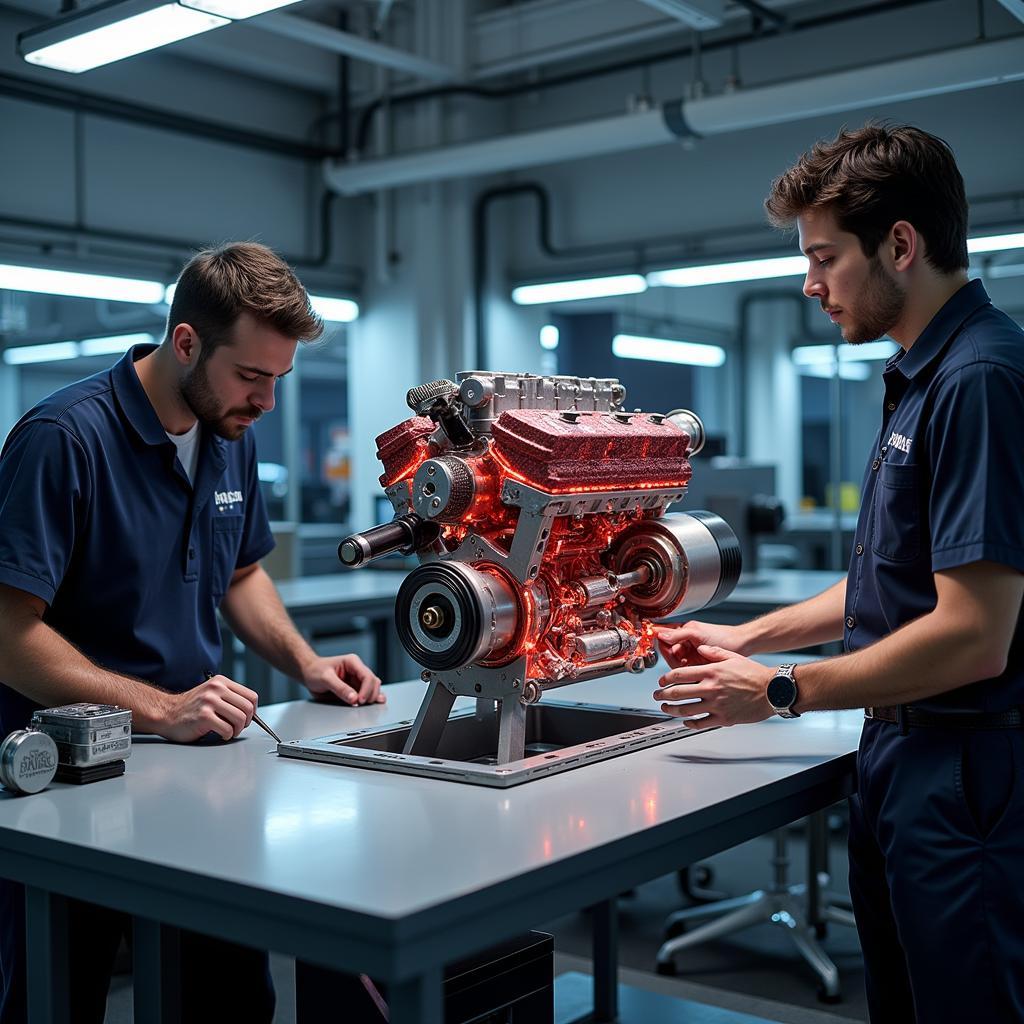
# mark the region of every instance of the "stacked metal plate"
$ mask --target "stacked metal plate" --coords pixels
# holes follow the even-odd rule
[[[114,705],[82,702],[38,711],[32,715],[32,727],[50,736],[56,744],[59,758],[58,780],[81,782],[97,780],[124,773],[124,760],[131,754],[131,711]]]

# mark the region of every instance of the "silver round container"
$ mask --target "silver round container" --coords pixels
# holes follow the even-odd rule
[[[6,737],[0,745],[0,782],[8,789],[18,793],[29,794],[41,791],[53,780],[58,764],[58,754],[56,745],[51,737],[42,732],[34,730],[17,730]]]

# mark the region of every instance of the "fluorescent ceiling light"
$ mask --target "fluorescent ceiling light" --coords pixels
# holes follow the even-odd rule
[[[1005,234],[968,238],[967,243],[968,253],[981,253],[1024,248],[1024,232],[1017,232]]]
[[[605,277],[581,279],[519,286],[512,290],[512,301],[519,305],[530,305],[597,298],[621,295],[643,293],[647,288],[647,283],[642,274],[626,274]]]
[[[357,319],[360,311],[357,303],[350,299],[321,296],[310,294],[309,298],[310,306],[326,321],[348,323]]]
[[[3,353],[4,362],[10,365],[15,365],[73,359],[78,356],[78,343],[73,341],[17,347],[6,349]]]
[[[792,350],[792,362],[798,366],[829,365],[835,361],[837,354],[839,362],[846,363],[886,360],[899,351],[899,347],[895,342],[882,340],[854,345],[844,343],[836,347],[829,345],[798,346]]]
[[[290,5],[299,0],[179,0],[184,6],[204,12],[233,20],[242,20]]]
[[[350,299],[315,295],[309,294],[310,307],[326,321],[348,323],[357,319],[360,312],[358,303]],[[163,302],[167,305],[171,305],[176,289],[176,282],[164,288]]]
[[[1003,278],[1024,275],[1024,263],[1015,263],[1013,264],[997,264],[984,269],[983,273],[988,277],[993,278]]]
[[[122,353],[139,344],[152,344],[155,340],[153,335],[149,333],[135,333],[129,334],[93,338],[82,340],[79,344],[79,353],[82,357]]]
[[[0,289],[146,304],[160,303],[164,290],[163,285],[159,282],[44,269],[32,267],[0,264]]]
[[[715,367],[720,366],[725,362],[726,352],[721,346],[624,334],[618,334],[612,339],[612,352],[617,357],[700,366]]]
[[[840,379],[858,381],[867,380],[871,375],[871,368],[862,362],[840,363],[838,367],[838,375]],[[834,376],[832,367],[824,365],[814,364],[799,366],[799,375],[830,379]]]
[[[19,51],[27,62],[71,73],[79,73],[101,66],[229,24],[228,19],[191,9],[176,3],[156,3],[152,0],[115,0],[81,10],[20,34],[18,38]]]
[[[643,292],[646,287],[692,287],[789,277],[806,276],[808,268],[808,257],[799,255],[755,259],[664,269],[647,273],[645,279],[635,274],[519,286],[512,291],[513,301],[521,305],[548,303]],[[968,238],[968,253],[982,253],[1024,248],[1024,232]],[[642,280],[647,281],[644,287],[638,283]],[[1001,275],[987,271],[992,277]]]
[[[675,268],[647,273],[648,286],[690,287],[792,276],[803,276],[807,274],[808,262],[806,256],[790,256]]]
[[[81,357],[123,353],[135,345],[154,342],[154,335],[147,333],[130,334],[92,338],[81,341],[70,341],[14,347],[3,351],[3,361],[9,365],[18,365],[75,359]]]
[[[546,350],[551,351],[556,350],[559,344],[560,336],[559,327],[548,324],[541,327],[539,334],[539,339],[541,347]]]

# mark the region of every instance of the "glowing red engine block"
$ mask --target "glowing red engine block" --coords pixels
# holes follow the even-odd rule
[[[376,439],[384,470],[381,481],[398,514],[393,522],[346,539],[339,550],[342,561],[355,566],[396,548],[417,552],[422,563],[404,582],[395,605],[399,636],[432,685],[405,752],[428,753],[435,748],[456,695],[499,701],[499,763],[523,757],[524,710],[550,688],[625,670],[639,672],[657,661],[652,620],[683,610],[695,610],[729,594],[740,572],[736,536],[720,518],[705,512],[666,514],[666,507],[682,498],[692,472],[689,457],[704,441],[700,419],[685,410],[666,415],[623,411],[624,390],[617,381],[478,374],[461,376],[461,383],[435,382],[410,391],[409,404],[419,413]]]

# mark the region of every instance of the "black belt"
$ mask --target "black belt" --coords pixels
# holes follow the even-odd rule
[[[1024,716],[1018,707],[999,712],[976,712],[951,709],[950,711],[918,708],[911,705],[898,706],[872,707],[865,708],[865,718],[897,724],[904,730],[909,727],[933,727],[954,729],[989,730],[1021,728],[1024,724]]]

